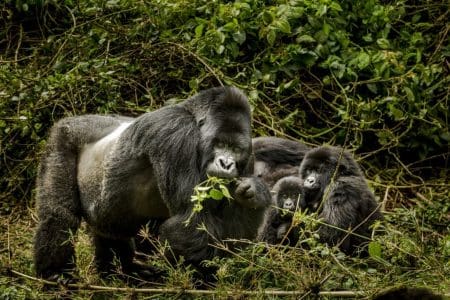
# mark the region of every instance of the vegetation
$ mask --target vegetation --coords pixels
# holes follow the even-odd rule
[[[254,136],[273,135],[299,140],[314,145],[326,143],[344,146],[357,154],[371,186],[386,212],[387,220],[377,228],[384,233],[374,237],[370,257],[365,259],[349,258],[310,239],[308,249],[289,249],[285,247],[256,244],[227,258],[209,262],[219,267],[217,285],[212,291],[223,297],[244,295],[246,291],[253,291],[252,297],[264,298],[263,291],[295,291],[304,296],[326,291],[362,291],[361,296],[367,297],[391,285],[427,286],[442,293],[449,293],[450,263],[449,105],[450,83],[449,1],[432,0],[241,0],[229,1],[207,0],[60,0],[4,0],[0,6],[0,168],[0,263],[0,298],[15,299],[54,297],[67,292],[43,290],[41,284],[13,273],[33,274],[31,247],[35,223],[33,191],[38,158],[43,148],[49,127],[63,116],[90,113],[115,113],[134,116],[183,99],[203,89],[221,84],[235,85],[246,91],[252,104]],[[81,282],[111,287],[123,287],[124,283],[114,280],[104,282],[97,277],[92,267],[92,255],[87,236],[80,234],[77,248]],[[153,261],[170,272],[162,286],[146,283],[143,287],[190,289],[195,287],[192,270],[168,265],[157,250]],[[113,290],[92,292],[82,287],[71,294],[72,298],[132,297],[133,291]],[[138,297],[180,296],[168,291],[159,294],[141,292]],[[314,221],[299,215],[300,221],[310,224],[305,230],[314,230]]]

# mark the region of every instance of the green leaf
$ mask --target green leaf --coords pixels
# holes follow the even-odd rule
[[[233,40],[237,42],[239,44],[243,44],[245,42],[246,38],[246,33],[243,31],[238,30],[232,34]]]
[[[393,116],[396,121],[400,120],[404,118],[404,114],[403,111],[402,111],[395,106],[395,104],[388,104],[388,108],[392,116]]]
[[[285,19],[280,19],[273,22],[273,26],[278,30],[282,32],[287,34],[291,33],[291,28],[289,22]]]
[[[197,78],[192,78],[189,82],[189,86],[191,90],[197,90],[199,85],[199,79]]]
[[[406,94],[407,97],[410,102],[414,102],[415,100],[415,96],[413,92],[409,87],[405,86],[404,85],[403,89]]]
[[[262,14],[262,18],[264,23],[267,24],[269,24],[273,22],[274,18],[274,17],[273,13],[272,13],[268,11],[264,11]]]
[[[378,138],[378,143],[379,141],[380,145],[387,145],[390,143],[391,143],[395,136],[394,135],[391,131],[382,129],[382,130],[377,131],[376,134]]]
[[[216,53],[218,54],[222,54],[224,51],[225,50],[225,46],[223,45],[218,45],[220,46],[216,48]]]
[[[372,33],[368,33],[362,37],[363,40],[367,42],[372,42],[373,40]]]
[[[372,93],[376,94],[378,93],[378,89],[376,84],[374,83],[369,83],[368,82],[367,87]]]
[[[312,37],[309,35],[303,35],[301,36],[296,39],[297,43],[314,43],[316,40]]]
[[[383,49],[388,49],[390,48],[390,44],[388,40],[384,38],[379,38],[381,39],[377,39],[377,43],[380,48]]]
[[[274,43],[276,39],[276,34],[275,30],[269,30],[269,31],[266,37],[269,44],[270,45],[272,46]]]
[[[371,241],[368,246],[368,249],[370,257],[375,258],[381,258],[382,250],[381,245],[380,243],[375,241]]]
[[[234,22],[229,22],[222,27],[223,31],[228,32],[232,32],[236,30],[237,30],[238,25]]]
[[[330,8],[336,11],[340,11],[339,12],[343,11],[341,6],[336,2],[331,2],[330,4]]]
[[[204,28],[204,24],[198,24],[200,25],[196,26],[195,30],[195,34],[196,38],[200,38],[202,36]]]
[[[227,199],[231,199],[232,198],[227,187],[225,185],[221,184],[222,185],[219,185],[221,191],[224,197],[229,198]]]
[[[322,27],[322,30],[324,34],[328,37],[332,28],[331,27],[328,23],[325,22]]]
[[[209,195],[212,199],[216,200],[220,200],[223,199],[224,195],[220,190],[213,188],[209,191]]]
[[[367,67],[370,63],[370,56],[366,53],[365,52],[361,52],[358,56],[358,68],[361,70]]]

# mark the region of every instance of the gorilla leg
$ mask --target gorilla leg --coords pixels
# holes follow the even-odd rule
[[[184,260],[184,264],[193,266],[196,271],[194,275],[197,283],[211,283],[215,281],[214,275],[217,270],[216,268],[202,264],[202,260],[211,259],[220,252],[211,245],[219,240],[214,239],[217,235],[214,224],[211,224],[207,218],[201,217],[203,211],[193,218],[189,224],[184,223],[188,216],[182,214],[173,216],[161,225],[160,234],[160,239],[170,245],[170,249],[166,250],[165,256],[174,266],[182,256]],[[202,223],[208,227],[208,232],[199,229]],[[203,288],[202,284],[198,286]]]
[[[36,199],[38,210],[39,223],[34,242],[34,261],[37,275],[46,278],[51,278],[55,275],[69,272],[75,267],[75,257],[72,237],[76,232],[80,224],[82,212],[77,183],[77,160],[80,149],[84,144],[97,139],[117,127],[120,122],[117,118],[94,116],[90,116],[67,118],[60,121],[52,128],[45,152],[42,157],[37,176],[37,192]]]
[[[146,256],[157,252],[157,240],[159,236],[159,232],[161,225],[165,220],[161,218],[152,218],[145,226],[141,228],[142,232],[141,236],[141,231],[136,235],[134,239],[136,251],[136,255],[142,255]]]
[[[123,273],[128,273],[132,272],[132,264],[134,253],[134,247],[132,239],[126,239],[122,240],[106,238],[95,234],[94,238],[95,252],[95,264],[98,271],[102,274],[106,274],[113,273],[114,266],[113,263],[114,255],[119,259],[122,269]]]
[[[186,263],[191,264],[198,267],[203,259],[209,259],[213,257],[215,253],[214,249],[208,245],[210,241],[209,233],[206,232],[197,228],[201,223],[208,224],[206,220],[203,223],[200,216],[194,216],[194,219],[188,224],[183,223],[188,219],[188,215],[179,214],[171,217],[162,224],[160,230],[160,238],[163,242],[167,241],[170,246],[170,252],[165,254],[171,262],[176,262],[180,256],[184,257]],[[214,235],[215,231],[210,233]]]
[[[39,207],[38,213],[40,221],[35,238],[34,251],[34,260],[37,274],[45,278],[49,278],[53,275],[68,272],[75,267],[75,260],[73,243],[71,235],[76,233],[79,226],[81,217],[76,178],[77,160],[76,153],[65,149],[62,145],[50,153],[44,159],[41,165],[39,172],[37,200]],[[62,133],[58,132],[55,135],[59,138]]]

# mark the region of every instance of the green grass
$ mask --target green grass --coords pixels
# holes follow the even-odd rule
[[[201,297],[208,298],[214,295],[218,297],[248,297],[253,299],[278,298],[298,298],[312,296],[319,292],[322,298],[357,297],[368,298],[383,290],[394,286],[427,287],[441,294],[450,293],[450,246],[448,201],[448,184],[441,180],[430,182],[410,190],[391,188],[386,197],[387,202],[399,202],[414,190],[417,196],[408,199],[418,205],[412,207],[399,207],[385,212],[386,220],[377,225],[377,233],[373,238],[373,243],[379,245],[373,256],[366,258],[349,257],[332,248],[319,244],[307,233],[301,243],[309,247],[291,247],[248,242],[248,247],[238,251],[229,251],[222,245],[215,245],[229,252],[229,257],[212,259],[208,264],[217,267],[217,283],[199,289],[192,268],[168,264],[163,255],[163,248],[160,244],[157,251],[147,258],[150,263],[166,270],[168,275],[159,282],[146,282],[137,280],[131,286],[114,277],[105,280],[98,277],[93,266],[92,246],[84,225],[76,237],[76,248],[79,280],[76,291],[62,287],[52,290],[45,290],[42,283],[35,279],[24,277],[18,273],[33,276],[32,241],[35,222],[33,210],[15,212],[2,219],[1,234],[1,251],[0,262],[3,267],[0,282],[0,299],[44,299],[64,295],[76,299],[119,299],[136,297],[140,299],[154,298]],[[310,228],[308,218],[300,219]],[[338,296],[337,291],[345,292]]]

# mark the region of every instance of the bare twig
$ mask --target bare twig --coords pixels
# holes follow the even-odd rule
[[[195,53],[191,51],[185,47],[180,44],[172,42],[163,42],[166,44],[173,45],[181,49],[189,54],[195,58],[204,65],[207,70],[213,75],[221,86],[225,86],[224,85],[220,78],[214,70],[209,64],[207,64],[205,60]]]
[[[23,37],[23,28],[21,24],[20,26],[19,35],[19,39],[17,44],[17,48],[16,48],[14,60],[16,65],[17,65],[18,59],[18,57],[22,41]]]
[[[65,288],[77,290],[90,290],[112,292],[126,292],[133,293],[156,294],[179,294],[202,295],[209,295],[224,294],[228,296],[242,295],[253,296],[257,295],[276,296],[300,296],[308,292],[306,291],[286,291],[270,289],[257,291],[240,290],[228,291],[206,290],[185,289],[179,288],[141,288],[119,287],[114,287],[94,285],[84,284],[68,284],[63,286]],[[361,297],[366,294],[362,291],[322,291],[318,293],[319,296],[340,297]],[[60,283],[37,278],[14,270],[9,271],[14,275],[44,284],[54,286],[60,286]]]

